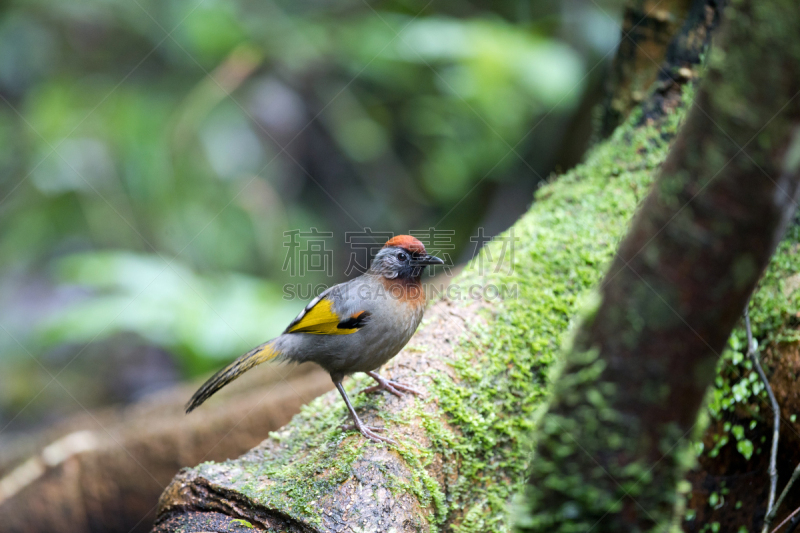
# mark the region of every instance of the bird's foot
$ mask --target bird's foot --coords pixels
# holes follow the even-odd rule
[[[376,434],[387,430],[385,428],[370,426],[363,424],[349,424],[342,427],[343,431],[350,431],[355,430],[359,431],[362,435],[376,443],[385,442],[391,444],[397,444],[393,439]]]
[[[416,395],[422,395],[422,392],[409,386],[399,382],[383,378],[378,374],[374,372],[368,372],[367,374],[379,383],[375,385],[364,389],[359,394],[366,394],[383,390],[385,390],[398,397],[403,397],[407,392]]]

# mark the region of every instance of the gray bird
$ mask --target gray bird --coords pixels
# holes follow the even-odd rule
[[[188,414],[220,389],[254,366],[267,361],[316,362],[328,372],[346,404],[354,423],[354,428],[373,441],[395,442],[375,433],[384,429],[365,425],[359,418],[342,385],[343,377],[358,372],[365,372],[378,382],[362,392],[385,390],[400,397],[405,392],[420,394],[416,390],[401,383],[383,378],[376,371],[398,353],[412,337],[422,318],[425,306],[425,296],[420,279],[425,266],[444,264],[442,260],[427,253],[423,244],[413,236],[401,235],[389,240],[377,254],[369,270],[361,276],[328,289],[310,302],[279,337],[260,345],[237,359],[214,375],[193,396],[185,408]]]

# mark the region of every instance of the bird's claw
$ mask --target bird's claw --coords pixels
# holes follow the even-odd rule
[[[378,379],[373,377],[379,383],[361,390],[359,394],[367,394],[384,390],[398,397],[404,397],[405,393],[409,393],[420,396],[424,393],[409,386],[399,382],[382,378]]]

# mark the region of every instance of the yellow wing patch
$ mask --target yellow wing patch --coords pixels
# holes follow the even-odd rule
[[[359,329],[355,328],[339,328],[338,326],[342,320],[340,318],[332,308],[332,301],[325,298],[323,298],[303,315],[297,322],[289,327],[286,332],[291,333],[300,332],[314,334],[338,335],[355,333]]]

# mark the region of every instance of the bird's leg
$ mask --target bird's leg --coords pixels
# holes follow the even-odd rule
[[[422,395],[422,392],[402,383],[384,378],[374,371],[370,371],[365,373],[377,381],[379,384],[363,389],[360,393],[362,394],[385,390],[398,397],[403,397],[405,392],[411,393],[417,395]]]
[[[334,379],[334,383],[337,389],[340,393],[346,404],[354,423],[352,426],[345,426],[344,430],[356,429],[367,438],[375,442],[386,442],[392,444],[396,444],[396,442],[389,438],[378,435],[375,432],[384,431],[384,428],[379,428],[366,425],[362,423],[350,401],[343,387],[340,379]]]

